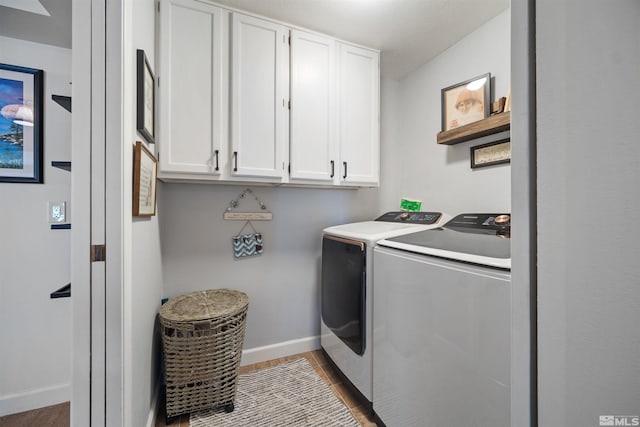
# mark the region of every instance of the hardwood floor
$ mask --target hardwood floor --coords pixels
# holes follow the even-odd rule
[[[319,375],[330,387],[333,392],[347,407],[363,427],[375,427],[376,425],[369,410],[360,404],[358,399],[341,379],[320,350],[299,354],[246,366],[240,367],[240,374],[252,372],[280,364],[286,361],[293,360],[303,357],[307,359]],[[66,402],[61,404],[16,414],[0,417],[0,427],[70,427],[70,403]],[[169,426],[174,427],[189,427],[189,415],[184,415],[175,419]],[[157,419],[156,427],[166,427],[164,407],[162,402]]]
[[[65,403],[37,409],[20,413],[8,415],[0,418],[0,427],[70,427],[70,402]]]
[[[347,407],[362,426],[367,427],[376,427],[371,411],[360,404],[357,398],[346,385],[342,381],[340,377],[327,360],[321,350],[299,354],[246,366],[240,367],[240,374],[252,372],[277,365],[286,361],[293,360],[303,357],[307,359],[314,368],[318,374],[330,387],[333,392]],[[183,415],[177,418],[170,424],[166,424],[164,412],[164,407],[161,405],[156,424],[156,427],[189,427],[189,415]]]

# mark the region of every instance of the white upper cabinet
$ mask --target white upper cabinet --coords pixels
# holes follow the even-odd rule
[[[337,173],[337,151],[335,147],[335,43],[333,39],[295,30],[291,30],[291,74],[290,78],[291,96],[290,127],[290,177],[294,180],[298,179],[320,181],[331,184]]]
[[[339,114],[338,137],[340,148],[340,182],[344,185],[379,185],[379,52],[362,48],[339,42],[339,92],[338,110]]]
[[[354,187],[379,186],[379,52],[357,46],[302,29],[293,29],[268,19],[228,10],[200,0],[160,0],[158,19],[159,48],[158,91],[159,130],[158,134],[159,178],[166,180],[186,180]]]
[[[160,65],[159,110],[160,114],[159,173],[161,177],[174,175],[178,173],[197,174],[198,179],[211,179],[222,172],[227,152],[226,145],[228,126],[228,113],[226,87],[228,60],[223,48],[228,42],[227,11],[205,3],[188,0],[160,0]]]
[[[288,145],[288,69],[289,65],[288,44],[288,29],[278,24],[233,12],[231,51],[232,62],[231,93],[231,141],[232,149],[230,155],[232,177],[258,177],[282,179],[285,175],[285,155]]]

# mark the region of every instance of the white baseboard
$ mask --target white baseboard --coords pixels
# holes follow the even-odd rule
[[[160,393],[162,385],[162,379],[159,377],[156,382],[156,386],[151,400],[151,406],[146,425],[146,427],[155,427],[157,419],[158,413]]]
[[[243,350],[241,361],[241,366],[249,365],[300,353],[316,350],[320,348],[320,336],[312,336],[270,345]]]
[[[71,388],[70,384],[61,384],[54,386],[32,390],[26,392],[0,396],[0,416],[3,416],[40,408],[70,401],[71,393]]]

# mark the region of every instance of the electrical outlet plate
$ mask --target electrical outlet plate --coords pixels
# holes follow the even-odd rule
[[[48,222],[52,224],[65,223],[66,219],[66,202],[62,201],[63,202],[48,202]]]

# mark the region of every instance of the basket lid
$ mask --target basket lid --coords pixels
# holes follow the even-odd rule
[[[198,291],[176,297],[171,299],[160,308],[160,316],[165,319],[175,321],[193,321],[228,316],[233,314],[245,308],[248,304],[248,296],[244,293],[239,291],[226,289],[217,289],[213,290]]]

